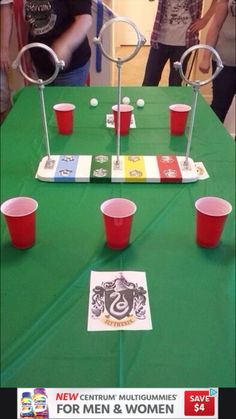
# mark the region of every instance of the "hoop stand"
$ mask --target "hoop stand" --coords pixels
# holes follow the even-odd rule
[[[121,94],[121,74],[122,64],[130,60],[137,55],[141,47],[145,44],[146,40],[137,27],[134,22],[126,17],[115,17],[104,24],[100,31],[99,36],[94,38],[94,43],[99,46],[103,55],[109,60],[116,63],[118,72],[118,99],[117,126],[116,149],[116,159],[114,163],[114,169],[120,169],[120,116]],[[116,22],[123,22],[129,24],[134,30],[137,37],[137,42],[135,47],[133,51],[127,56],[121,59],[120,57],[114,57],[107,53],[103,46],[102,39],[103,34],[106,29]]]
[[[190,115],[190,123],[188,135],[186,152],[184,166],[186,170],[189,170],[189,158],[194,124],[196,111],[197,101],[200,87],[209,83],[218,75],[223,68],[223,64],[219,55],[215,49],[208,45],[203,44],[199,44],[189,48],[189,49],[185,51],[181,58],[179,62],[178,61],[174,63],[174,67],[179,71],[180,75],[185,82],[193,87],[193,100],[192,107]],[[192,81],[187,78],[183,72],[183,63],[186,57],[192,52],[199,49],[208,49],[216,58],[217,62],[217,66],[215,71],[213,75],[209,79],[201,81],[197,80],[196,81]]]
[[[63,61],[58,59],[57,55],[55,53],[51,48],[46,45],[41,43],[35,42],[36,43],[31,43],[23,47],[18,54],[15,61],[13,62],[12,67],[15,69],[19,67],[20,72],[25,79],[32,83],[37,85],[38,87],[40,102],[41,116],[44,135],[44,143],[46,150],[47,155],[47,159],[45,164],[45,168],[50,169],[54,168],[55,160],[51,158],[50,150],[47,121],[45,108],[44,91],[44,86],[53,82],[57,76],[59,72],[65,65]],[[23,54],[31,48],[41,48],[49,52],[53,59],[55,64],[55,70],[51,77],[45,80],[39,79],[35,80],[25,73],[22,67],[21,62],[21,58]]]

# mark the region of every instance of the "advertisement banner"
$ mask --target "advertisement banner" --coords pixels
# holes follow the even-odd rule
[[[111,419],[118,418],[123,419],[176,418],[180,419],[185,418],[191,419],[200,418],[214,418],[218,419],[218,397],[219,392],[218,388],[208,388],[204,389],[192,388],[193,389],[175,388],[122,388],[118,389],[110,388],[17,388],[17,418],[48,418],[55,419],[64,418]]]

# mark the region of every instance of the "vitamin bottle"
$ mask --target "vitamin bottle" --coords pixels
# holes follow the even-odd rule
[[[45,418],[49,418],[49,411],[48,407],[47,396],[45,388],[35,388],[34,391],[32,399],[33,399],[34,411],[35,418],[40,418],[44,419]]]
[[[34,418],[34,411],[32,397],[30,392],[23,392],[22,395],[21,400],[21,404],[20,417],[23,418]]]

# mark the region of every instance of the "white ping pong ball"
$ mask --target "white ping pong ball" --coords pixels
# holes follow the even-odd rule
[[[124,98],[123,96],[122,103],[125,104],[130,104],[130,98],[126,96]]]
[[[143,99],[138,99],[137,102],[137,106],[141,108],[142,106],[143,108],[145,103]]]
[[[92,98],[90,101],[90,105],[94,107],[96,107],[98,104],[98,100],[96,98]]]

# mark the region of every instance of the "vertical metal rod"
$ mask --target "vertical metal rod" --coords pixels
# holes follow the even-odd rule
[[[120,162],[120,113],[121,95],[121,62],[118,61],[117,63],[118,73],[118,106],[117,125],[117,133],[116,144],[117,148],[116,155],[116,165],[119,166]],[[117,59],[120,60],[120,58]]]
[[[188,162],[190,151],[192,139],[193,128],[195,117],[197,101],[200,85],[195,85],[193,88],[194,95],[193,98],[193,102],[192,106],[190,123],[188,135],[187,144],[186,154],[184,164],[184,168],[187,169],[188,169]]]
[[[50,150],[48,133],[47,122],[46,117],[45,106],[43,90],[45,86],[44,85],[42,80],[39,80],[39,86],[38,84],[40,99],[41,111],[42,121],[44,132],[44,139],[48,160],[51,160]]]

